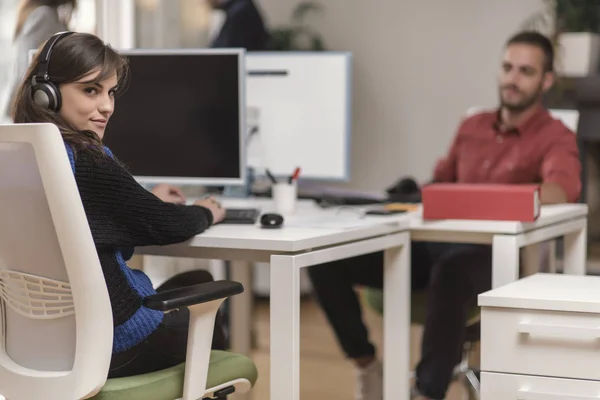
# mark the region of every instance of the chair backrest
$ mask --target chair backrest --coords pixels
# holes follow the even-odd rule
[[[575,133],[577,133],[578,126],[579,120],[579,111],[570,109],[549,109],[551,116],[562,121],[565,126]],[[469,107],[465,115],[467,117],[471,116],[479,112],[485,111],[486,109],[482,107],[477,106]]]
[[[0,125],[0,306],[2,328],[0,334],[0,394],[7,398],[80,399],[94,393],[104,385],[108,371],[112,349],[113,328],[110,302],[102,271],[65,147],[58,129],[52,124]]]
[[[561,120],[565,126],[575,133],[577,133],[579,121],[579,110],[561,109],[552,109],[548,112],[556,119]]]
[[[486,108],[478,106],[473,106],[468,108],[465,114],[465,117],[469,117],[474,115],[480,112],[482,112],[486,110]]]

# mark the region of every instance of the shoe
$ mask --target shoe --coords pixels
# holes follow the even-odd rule
[[[411,389],[410,396],[409,396],[411,400],[434,400],[427,397],[422,395],[417,388],[413,386]]]
[[[412,388],[411,386],[410,399],[413,400],[429,400],[421,394],[418,390],[418,389],[413,386]]]
[[[364,368],[358,369],[357,374],[357,386],[355,400],[383,400],[383,368],[381,362],[376,360]]]
[[[421,400],[423,397],[419,391],[413,385],[411,388],[409,399],[410,397],[410,400]]]

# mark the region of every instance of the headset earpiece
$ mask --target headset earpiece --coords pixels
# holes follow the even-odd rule
[[[51,54],[54,47],[59,41],[74,32],[59,32],[51,37],[46,43],[42,50],[38,59],[38,63],[36,71],[32,78],[31,84],[32,86],[32,97],[35,104],[54,112],[59,112],[62,103],[59,89],[51,80],[48,74],[48,67]]]
[[[32,93],[33,99],[36,105],[43,107],[55,112],[59,111],[61,103],[61,99],[59,90],[53,83],[49,81],[41,83],[35,83],[35,77],[32,83]]]

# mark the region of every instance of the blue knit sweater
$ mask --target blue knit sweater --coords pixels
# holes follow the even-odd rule
[[[116,160],[108,148],[105,155],[90,151],[77,151],[75,154],[70,146],[66,145],[67,151],[102,267],[112,306],[114,327],[113,353],[125,351],[140,343],[157,329],[163,318],[162,312],[146,308],[142,304],[143,297],[156,293],[150,280],[142,271],[129,268],[125,262],[133,255],[134,246],[163,245],[182,242],[202,232],[212,224],[212,213],[204,207],[177,205],[162,201],[139,185],[120,163]]]

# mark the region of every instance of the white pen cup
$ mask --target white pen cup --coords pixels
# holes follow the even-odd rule
[[[283,182],[278,182],[272,185],[272,195],[274,206],[274,210],[278,213],[284,215],[289,215],[294,213],[296,207],[297,197],[297,185],[295,180],[291,184],[286,181]]]

